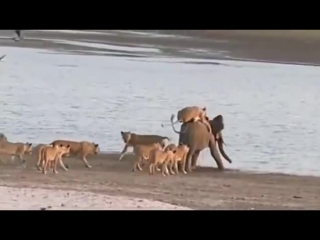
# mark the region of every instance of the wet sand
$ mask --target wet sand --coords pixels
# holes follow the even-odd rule
[[[158,173],[151,177],[146,170],[139,172],[132,172],[132,155],[128,154],[120,163],[118,160],[119,154],[101,154],[87,158],[92,167],[88,170],[80,159],[68,158],[64,159],[64,163],[69,165],[69,172],[59,168],[57,175],[49,171],[46,176],[35,169],[35,156],[26,157],[27,167],[20,165],[18,159],[13,162],[3,159],[1,164],[0,179],[0,185],[9,187],[24,188],[51,189],[56,192],[62,190],[87,192],[105,194],[109,202],[115,201],[108,196],[124,196],[132,198],[146,199],[152,201],[157,201],[193,209],[241,209],[248,210],[271,209],[320,209],[320,178],[316,177],[287,175],[281,174],[258,174],[228,170],[225,162],[226,171],[220,172],[214,168],[198,167],[195,172],[186,175],[182,174],[164,177]],[[49,196],[57,196],[57,201],[47,203],[40,197],[48,193],[38,193],[39,202],[34,196],[33,205],[45,207],[50,205],[56,208],[66,199],[55,193]],[[109,209],[115,206],[120,207],[114,203],[105,204],[103,198],[94,196],[95,202],[91,208]],[[129,205],[133,209],[141,209],[148,208],[151,204],[134,201],[131,205],[124,200],[122,209]],[[172,209],[171,206],[154,205],[158,209]],[[78,208],[90,209],[88,205],[82,206],[77,199]],[[25,194],[21,189],[19,195]],[[72,208],[76,206],[68,205]],[[24,205],[29,208],[33,207]],[[93,200],[85,200],[91,202]]]
[[[0,185],[18,188],[37,188],[59,190],[69,190],[82,191],[104,194],[111,196],[125,196],[133,198],[143,198],[196,209],[320,209],[320,178],[316,177],[287,175],[281,174],[258,174],[227,170],[220,172],[213,168],[204,168],[198,167],[195,172],[185,175],[163,177],[158,174],[150,177],[147,172],[132,173],[132,158],[129,154],[122,162],[117,161],[119,154],[101,154],[87,159],[94,168],[86,169],[80,159],[65,159],[64,162],[70,164],[70,169],[67,173],[62,170],[56,175],[50,173],[43,175],[34,169],[35,156],[27,158],[27,167],[25,168],[14,162],[3,160],[0,166]],[[127,34],[113,35],[87,35],[86,38],[111,43],[134,45],[146,44],[160,46],[169,55],[187,57],[200,57],[191,53],[179,53],[176,48],[194,48],[226,51],[235,58],[242,58],[257,59],[261,61],[301,63],[316,65],[320,63],[320,53],[315,50],[320,44],[317,36],[304,38],[294,36],[289,38],[281,36],[264,37],[241,34],[217,32],[212,31],[212,33],[201,39],[198,35],[191,38],[150,38]],[[70,51],[83,49],[83,47],[58,44],[40,40],[32,40],[16,42],[8,39],[0,39],[0,45],[5,46],[31,47],[38,48],[55,49],[59,46],[60,50]],[[29,37],[37,37],[73,39],[78,38],[80,34],[62,34],[32,31],[26,34]],[[11,36],[12,32],[0,31],[0,36]],[[39,206],[43,206],[44,202],[39,202]],[[101,209],[109,207],[99,205]],[[228,55],[219,57],[227,59]],[[229,168],[226,162],[224,167]],[[208,59],[214,56],[207,56]]]

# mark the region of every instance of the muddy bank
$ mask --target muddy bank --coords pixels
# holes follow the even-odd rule
[[[27,157],[27,167],[19,165],[17,161],[1,161],[0,184],[3,186],[70,190],[92,192],[115,196],[123,196],[147,199],[154,201],[159,201],[179,206],[183,206],[195,209],[320,209],[319,190],[320,178],[314,177],[277,174],[256,174],[227,170],[221,173],[214,168],[199,168],[192,174],[164,177],[159,174],[150,177],[147,171],[132,173],[132,155],[127,155],[122,162],[118,161],[119,154],[102,154],[88,158],[89,162],[94,168],[88,170],[80,159],[70,158],[63,161],[70,166],[69,171],[65,173],[61,168],[57,175],[50,173],[43,175],[34,169],[35,156]]]

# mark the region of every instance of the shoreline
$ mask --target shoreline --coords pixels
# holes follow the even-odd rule
[[[283,172],[279,171],[280,172],[275,171],[257,170],[244,169],[240,168],[228,168],[229,164],[226,167],[225,163],[224,165],[226,169],[224,170],[228,172],[233,172],[242,174],[257,175],[275,175],[279,176],[300,177],[312,177],[319,178],[320,180],[320,174],[318,175],[308,174],[288,173]],[[115,156],[120,156],[120,152],[118,151],[101,151],[100,156],[104,158],[115,158]],[[216,166],[211,167],[209,166],[202,166],[198,165],[196,168],[201,169],[205,170],[203,171],[216,169]],[[125,156],[130,158],[131,159],[133,155],[129,151]],[[215,165],[215,161],[213,164]]]

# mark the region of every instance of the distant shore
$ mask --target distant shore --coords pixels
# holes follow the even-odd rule
[[[282,34],[275,30],[269,31],[239,31],[225,30],[221,31],[215,30],[201,31],[192,31],[188,32],[184,31],[156,31],[163,34],[157,37],[157,35],[149,35],[155,31],[139,31],[139,35],[133,31],[126,32],[122,31],[103,30],[80,32],[76,33],[71,31],[60,32],[38,31],[25,31],[24,36],[28,39],[17,42],[12,39],[14,32],[6,30],[0,30],[0,46],[6,46],[27,47],[47,49],[63,49],[67,51],[78,50],[84,49],[84,47],[68,45],[61,43],[53,43],[49,41],[38,40],[41,39],[57,39],[74,40],[85,39],[90,42],[97,42],[109,44],[137,46],[145,45],[152,46],[162,49],[163,53],[169,56],[177,56],[195,58],[234,60],[243,60],[310,65],[320,66],[320,52],[315,50],[320,47],[320,33],[318,30],[310,31],[281,31]],[[179,51],[182,49],[188,49],[208,51],[208,53],[204,52],[189,51]],[[174,34],[182,37],[165,36],[165,34]],[[217,52],[225,54],[216,54]]]

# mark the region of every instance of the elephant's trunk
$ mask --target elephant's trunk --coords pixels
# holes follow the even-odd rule
[[[223,139],[222,134],[220,131],[217,135],[217,139],[219,150],[222,156],[230,163],[232,163],[232,160],[228,157],[223,148],[223,144],[225,144]]]

